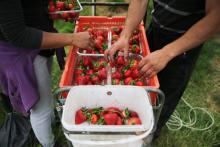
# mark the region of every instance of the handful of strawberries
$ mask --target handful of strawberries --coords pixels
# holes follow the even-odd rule
[[[88,122],[89,124],[102,125],[140,125],[141,123],[141,121],[138,115],[135,111],[130,110],[127,108],[123,110],[118,109],[120,108],[114,107],[110,107],[105,109],[101,107],[89,109],[84,107],[83,107],[76,111],[75,116],[75,124],[81,124],[85,122]]]

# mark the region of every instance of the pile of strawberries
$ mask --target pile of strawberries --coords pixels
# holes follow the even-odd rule
[[[75,116],[75,124],[81,124],[85,122],[88,122],[89,124],[102,125],[140,125],[141,123],[141,121],[138,115],[135,111],[130,110],[127,108],[123,110],[118,109],[120,108],[114,107],[110,107],[105,109],[101,107],[89,109],[84,107],[83,107],[76,111]]]
[[[55,20],[56,19],[63,19],[67,21],[77,18],[79,15],[79,13],[72,11],[75,10],[79,9],[79,5],[78,7],[77,2],[76,0],[51,0],[49,1],[49,5],[48,7],[51,18]]]
[[[83,31],[88,31],[92,36],[94,40],[95,44],[95,45],[93,49],[79,49],[80,53],[83,53],[81,52],[88,54],[104,54],[104,52],[108,47],[108,30],[106,29],[93,29],[89,26],[85,26],[83,29]]]
[[[140,77],[140,74],[138,68],[139,61],[140,59],[131,58],[128,62],[125,61],[124,56],[117,56],[114,62],[111,62],[112,72],[111,76],[112,80],[112,85],[129,85],[144,86],[145,83],[143,81]]]
[[[74,73],[74,77],[75,75],[74,81],[76,85],[99,85],[103,83],[107,78],[107,68],[106,68],[108,64],[103,58],[93,57],[85,56],[81,56],[81,59],[79,59],[75,70]]]
[[[135,29],[129,41],[129,51],[132,53],[136,54],[140,54],[141,52],[140,45],[139,47],[140,39],[139,41],[140,35],[139,31],[140,32],[138,29]],[[123,28],[123,26],[119,26],[117,27],[112,27],[111,30],[112,38],[111,43],[114,44],[120,37],[120,33],[122,32]]]

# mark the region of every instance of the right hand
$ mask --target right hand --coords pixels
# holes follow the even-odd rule
[[[105,58],[108,62],[109,58],[108,58],[110,55],[110,60],[113,61],[114,61],[114,56],[117,51],[123,51],[124,53],[124,57],[126,61],[128,56],[129,43],[129,39],[123,38],[125,37],[120,37],[118,41],[111,46],[110,48],[106,50],[104,54],[105,54]]]
[[[89,48],[87,49],[92,49],[94,46],[94,40],[91,35],[87,32],[81,32],[77,33],[74,33],[73,36],[73,40],[72,44],[80,48],[86,49]]]

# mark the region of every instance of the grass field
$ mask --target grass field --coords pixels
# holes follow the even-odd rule
[[[189,84],[188,85],[183,97],[189,103],[194,107],[200,107],[204,108],[210,112],[214,116],[215,122],[213,126],[209,129],[204,131],[197,131],[190,129],[184,127],[177,131],[171,131],[165,126],[159,139],[153,144],[157,147],[215,147],[220,146],[220,46],[219,35],[217,38],[213,38],[206,42],[197,63]],[[211,121],[207,115],[198,111],[197,116],[197,121],[194,127],[198,128],[202,128],[211,123]],[[62,71],[59,71],[58,66],[56,61],[54,61],[52,76],[53,78],[53,91],[57,88]],[[187,122],[189,121],[188,116],[189,107],[187,107],[181,100],[176,110],[180,113],[180,117]],[[67,24],[59,21],[56,25],[60,32],[72,32],[73,24]],[[65,140],[60,130],[56,130],[56,137],[60,140]],[[2,112],[2,108],[0,108],[0,121],[2,122],[4,118],[4,114]],[[84,15],[90,15],[90,9],[85,8],[83,14]],[[105,8],[99,8],[99,15],[102,15],[103,9]]]
[[[154,144],[157,147],[186,147],[190,146],[197,147],[207,147],[220,146],[220,50],[219,35],[218,37],[208,40],[204,46],[191,79],[185,92],[183,98],[194,107],[200,107],[204,108],[210,112],[214,116],[215,122],[213,126],[209,129],[205,131],[197,131],[183,127],[177,131],[171,131],[166,127],[164,128],[160,137]],[[210,124],[211,122],[210,118],[205,114],[198,110],[197,113],[197,122],[193,127],[199,128],[203,128]],[[181,119],[187,122],[189,121],[188,116],[189,108],[181,100],[178,106],[177,110],[180,114]],[[104,14],[102,12],[107,10],[107,8],[97,8],[98,15]],[[86,8],[85,15],[89,15],[91,10]],[[56,75],[56,80],[54,80],[54,86],[59,80]],[[122,13],[123,16],[126,13]],[[192,114],[190,115],[194,118]]]

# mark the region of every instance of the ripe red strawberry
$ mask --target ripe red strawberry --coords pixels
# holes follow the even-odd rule
[[[106,68],[102,68],[102,69],[98,71],[98,75],[99,79],[102,79],[100,80],[105,79],[107,78],[107,73]]]
[[[127,120],[127,125],[140,125],[141,124],[141,120],[137,117],[132,117]]]
[[[132,50],[131,48],[132,52],[132,53],[139,54],[140,54],[140,47],[138,45],[134,44],[133,46],[132,44]]]
[[[125,61],[123,56],[118,56],[116,60],[117,65],[125,65]]]
[[[99,36],[98,35],[97,40],[100,40],[103,44],[104,40],[104,37],[103,36]]]
[[[122,74],[118,71],[114,71],[116,72],[112,73],[112,78],[115,79],[121,79],[122,78]]]
[[[118,119],[118,115],[114,113],[110,113],[106,114],[103,116],[105,121],[106,125],[115,125],[116,124]]]
[[[98,76],[95,74],[91,75],[90,77],[93,84],[100,84],[100,80]]]
[[[75,70],[74,74],[77,76],[83,74],[84,72],[84,67],[80,66],[76,69]]]
[[[117,112],[118,113],[119,112],[120,114],[120,109],[116,107],[109,107],[105,110],[109,113],[113,113]]]
[[[144,86],[144,83],[142,81],[138,81],[134,84],[137,86]]]
[[[88,69],[90,70],[86,70],[86,75],[90,75],[89,76],[95,73],[94,72],[92,69]]]
[[[92,114],[91,119],[90,120],[92,124],[96,124],[98,120],[98,116],[96,114]]]
[[[62,18],[67,19],[68,19],[69,15],[67,12],[63,12],[62,14]]]
[[[138,69],[134,69],[131,74],[131,76],[134,80],[135,79],[140,77],[140,73],[139,73]]]
[[[49,12],[55,12],[55,10],[56,10],[54,5],[50,5],[49,8]]]
[[[77,75],[75,82],[76,80],[77,85],[85,85],[86,83],[86,79],[84,75],[79,75],[78,77]]]
[[[125,70],[124,71],[124,76],[126,77],[130,77],[132,73],[133,72],[129,69]]]
[[[100,40],[96,39],[95,42],[95,48],[99,50],[102,50],[102,42]]]
[[[118,119],[116,123],[116,125],[123,125],[123,124],[122,120],[119,116]]]
[[[83,57],[82,60],[83,64],[82,62],[83,66],[87,67],[86,66],[92,67],[92,62],[91,58],[87,57]]]
[[[137,117],[138,118],[139,117],[137,113],[134,111],[129,110],[130,116],[131,117]]]
[[[87,119],[86,114],[85,116],[82,110],[83,109],[78,109],[80,110],[76,111],[75,118],[75,124],[80,124],[86,121]]]
[[[90,76],[89,75],[85,75],[85,84],[88,84],[90,81]]]
[[[134,81],[131,77],[127,77],[124,81],[124,84],[127,85],[134,85]]]
[[[56,7],[60,9],[60,10],[64,9],[65,5],[65,3],[61,1],[57,1],[56,3]]]

